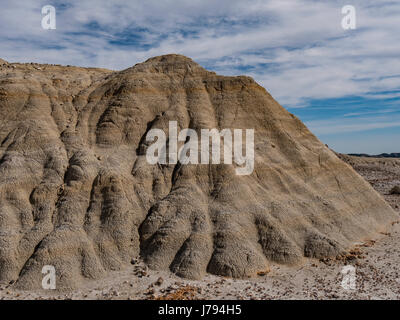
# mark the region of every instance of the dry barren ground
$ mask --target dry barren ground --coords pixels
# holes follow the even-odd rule
[[[0,299],[400,299],[400,223],[394,223],[389,231],[376,239],[366,239],[358,244],[349,255],[338,260],[310,260],[304,264],[296,267],[290,267],[275,265],[269,274],[260,274],[257,278],[242,280],[233,279],[208,275],[201,281],[192,281],[179,278],[169,272],[159,272],[148,270],[141,261],[132,261],[132,266],[124,271],[111,273],[108,278],[89,282],[81,289],[73,292],[45,291],[26,292],[14,290],[12,284],[0,288]],[[392,159],[358,158],[346,156],[340,156],[343,160],[352,165],[376,190],[380,192],[396,211],[400,213],[400,196],[387,194],[394,185],[400,185],[400,160]],[[350,264],[356,267],[356,290],[346,290],[341,287],[342,275],[341,271],[344,266]]]

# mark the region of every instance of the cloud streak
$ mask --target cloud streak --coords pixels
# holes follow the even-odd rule
[[[400,127],[400,117],[395,116],[395,119],[389,117],[385,118],[359,118],[348,120],[350,119],[342,120],[344,119],[336,120],[326,120],[310,121],[306,122],[306,124],[312,132],[320,136],[338,133],[345,133],[360,132],[370,130],[388,128],[396,127]]]

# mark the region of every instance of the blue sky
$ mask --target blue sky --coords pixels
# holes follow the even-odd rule
[[[301,118],[322,141],[339,152],[375,153],[400,151],[400,1],[380,0],[320,0],[152,0],[142,1],[102,0],[70,1],[48,0],[33,0],[19,1],[3,0],[0,15],[0,57],[11,62],[34,62],[103,67],[118,70],[126,68],[153,56],[170,53],[180,53],[190,57],[208,69],[227,75],[249,75],[262,85],[287,109]],[[57,9],[57,30],[42,30],[41,25],[41,7],[50,4]],[[357,15],[357,30],[343,30],[341,26],[341,7],[349,4],[355,6]]]

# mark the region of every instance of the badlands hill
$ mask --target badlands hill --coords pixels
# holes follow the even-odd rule
[[[249,277],[267,271],[271,263],[297,264],[306,258],[334,257],[342,253],[356,241],[371,237],[399,217],[369,184],[325,146],[294,116],[281,107],[264,89],[248,77],[225,77],[206,70],[188,58],[178,55],[167,55],[150,59],[131,68],[118,72],[100,69],[0,62],[0,282],[16,281],[17,287],[29,289],[41,288],[43,265],[52,265],[56,268],[58,288],[75,288],[87,279],[103,277],[108,271],[122,269],[140,255],[151,268],[163,270],[170,269],[179,276],[200,279],[206,272],[233,277]],[[235,164],[151,165],[146,160],[146,133],[153,128],[168,130],[169,121],[177,121],[180,128],[255,129],[255,167],[251,175],[235,175]]]

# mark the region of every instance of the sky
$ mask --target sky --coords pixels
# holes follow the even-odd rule
[[[12,62],[32,62],[107,68],[119,71],[154,56],[171,53],[187,55],[207,69],[225,75],[248,75],[265,87],[280,104],[300,118],[322,141],[338,152],[378,154],[384,152],[400,152],[400,1],[380,0],[198,0],[72,0],[68,1],[50,0],[0,0],[0,58]],[[56,30],[42,29],[42,8],[45,4],[56,7]],[[356,8],[356,30],[344,30],[341,23],[343,18],[342,9],[347,4]]]

